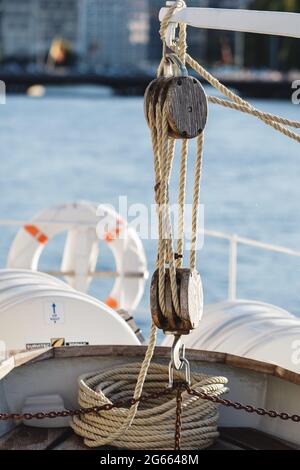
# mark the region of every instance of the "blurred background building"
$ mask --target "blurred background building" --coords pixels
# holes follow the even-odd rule
[[[103,71],[114,74],[149,69],[158,63],[161,53],[161,42],[158,32],[159,28],[158,11],[165,4],[164,0],[0,0],[0,62],[4,64],[16,62],[27,66],[60,65],[76,66],[80,70]],[[247,67],[259,68],[266,65],[272,69],[300,68],[300,59],[293,39],[277,38],[258,38],[254,35],[221,31],[209,31],[189,27],[188,38],[190,53],[198,59],[209,65]],[[206,7],[272,9],[287,11],[300,11],[300,0],[188,0],[188,5]]]
[[[104,68],[114,68],[133,67],[147,61],[149,38],[149,0],[21,0],[0,0],[1,59],[6,60],[16,59],[22,62],[32,62],[41,63],[47,56],[54,41],[61,40],[68,49],[83,63]],[[57,42],[53,49],[59,56],[59,48]]]
[[[81,23],[80,18],[80,0],[0,0],[1,42],[1,46],[2,60],[9,60],[16,59],[24,63],[33,62],[44,62],[52,43],[57,37],[63,38],[66,44],[75,51],[81,51],[82,36],[80,28]]]
[[[89,64],[101,66],[107,69],[116,69],[137,67],[137,63],[141,65],[147,60],[147,54],[149,39],[149,0],[111,0],[107,1],[99,0],[81,0],[82,27],[80,31],[84,54],[83,57]]]

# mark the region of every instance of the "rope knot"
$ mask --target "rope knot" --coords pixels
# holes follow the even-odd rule
[[[160,31],[159,30],[160,36],[162,41],[165,42],[166,38],[167,29],[174,13],[175,13],[182,10],[182,9],[186,8],[186,4],[184,0],[177,0],[175,4],[170,7],[169,10],[161,22]]]

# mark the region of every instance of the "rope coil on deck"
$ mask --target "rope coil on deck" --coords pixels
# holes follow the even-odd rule
[[[176,397],[161,397],[146,404],[141,404],[130,427],[124,431],[123,426],[124,421],[128,415],[128,409],[122,408],[114,408],[109,411],[77,416],[73,418],[72,427],[76,433],[83,437],[85,444],[89,447],[97,447],[109,444],[119,448],[134,450],[174,450],[174,425],[175,419]],[[141,366],[140,364],[128,364],[128,365],[79,378],[79,403],[82,408],[86,408],[113,403],[119,400],[126,400],[132,398],[135,385]],[[181,438],[182,448],[188,450],[208,448],[218,436],[217,426],[218,420],[218,409],[216,404],[208,402],[184,392],[183,397],[182,431]],[[209,377],[203,374],[195,374],[192,378],[191,388],[218,398],[226,392],[227,379],[223,377]],[[160,364],[151,364],[148,371],[147,380],[144,385],[144,394],[151,393],[161,389],[165,386],[168,379],[168,367]],[[175,375],[176,380],[183,380],[183,374],[177,371]]]

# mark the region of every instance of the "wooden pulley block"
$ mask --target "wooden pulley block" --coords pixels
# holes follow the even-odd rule
[[[155,112],[157,103],[160,102],[161,110],[166,103],[168,123],[169,125],[169,136],[178,139],[191,139],[200,135],[203,131],[207,122],[208,112],[208,106],[206,94],[201,84],[196,78],[188,76],[179,76],[175,77],[161,77],[154,80],[147,87],[144,97],[144,111],[148,125],[150,125],[149,120],[149,108],[151,103]]]
[[[156,106],[159,100],[162,109],[166,95],[168,87],[168,83],[170,80],[170,78],[163,77],[159,77],[151,82],[148,86],[145,92],[144,99],[144,111],[148,126],[150,126],[149,117],[149,112],[150,104],[152,104],[154,111],[154,116],[155,114]]]
[[[146,89],[144,96],[144,112],[146,120],[148,124],[148,126],[150,125],[149,118],[149,112],[150,104],[153,104],[155,111],[156,102],[157,104],[157,98],[155,101],[154,98],[159,81],[160,82],[164,80],[161,76],[160,78],[156,79],[151,82],[150,83]]]
[[[165,332],[184,335],[190,333],[190,331],[198,327],[203,313],[203,292],[200,274],[195,270],[182,268],[176,270],[176,276],[178,295],[180,306],[180,314],[177,316],[172,300],[171,288],[169,270],[167,269],[165,275],[165,303],[166,311],[162,313],[159,303],[159,275],[158,270],[155,271],[152,278],[150,292],[150,302],[152,319],[156,326]]]
[[[169,136],[178,139],[191,139],[200,135],[204,131],[208,116],[208,106],[206,94],[201,84],[196,78],[187,76],[175,77],[168,82],[168,87],[165,101],[167,108],[167,115],[169,126]]]
[[[169,136],[176,139],[191,139],[200,135],[203,131],[207,122],[208,112],[208,106],[206,94],[200,82],[195,78],[189,76],[185,66],[176,54],[172,53],[165,57],[164,75],[152,81],[146,89],[144,100],[144,107],[146,119],[149,126],[149,114],[150,104],[153,105],[154,113],[158,102],[162,110],[165,105],[169,127]]]

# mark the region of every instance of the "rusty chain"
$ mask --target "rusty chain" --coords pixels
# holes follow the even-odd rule
[[[180,385],[177,389],[176,400],[176,411],[175,432],[175,446],[174,450],[180,450],[181,439],[182,423],[182,419],[183,401],[182,397],[183,389]]]
[[[23,420],[27,421],[29,420],[36,419],[40,420],[48,418],[52,419],[64,417],[71,417],[81,415],[94,413],[98,413],[102,411],[109,411],[114,408],[123,408],[130,407],[134,405],[139,402],[141,403],[157,399],[161,397],[170,395],[174,392],[175,388],[167,388],[158,392],[154,392],[145,396],[142,396],[136,399],[124,400],[120,400],[113,403],[109,403],[104,405],[87,408],[80,408],[71,410],[57,411],[30,413],[21,414],[17,413],[0,413],[0,421],[15,420]]]
[[[260,416],[267,416],[271,418],[278,418],[284,421],[290,420],[296,423],[300,423],[300,415],[283,412],[278,412],[274,410],[267,410],[263,408],[257,408],[252,405],[245,405],[239,402],[235,402],[227,399],[223,399],[215,396],[211,396],[203,392],[199,392],[193,389],[185,382],[174,382],[173,387],[163,389],[163,390],[142,396],[136,399],[125,400],[121,400],[114,403],[109,403],[104,405],[87,408],[81,408],[69,410],[19,414],[20,413],[0,413],[0,421],[16,420],[19,421],[23,420],[28,421],[34,419],[42,420],[48,418],[52,419],[64,417],[69,417],[86,414],[97,413],[104,411],[109,411],[114,408],[119,408],[130,407],[139,402],[143,403],[163,397],[171,395],[176,391],[176,410],[175,433],[175,450],[180,450],[180,446],[182,426],[182,409],[183,399],[182,395],[184,391],[192,396],[218,404],[226,407],[230,407],[236,410],[241,410],[250,413],[255,413]]]
[[[245,405],[239,402],[234,402],[230,400],[208,395],[202,392],[198,392],[186,385],[186,390],[189,395],[193,396],[227,407],[231,407],[236,410],[240,410],[244,411],[248,413],[255,413],[260,416],[267,416],[271,418],[277,418],[281,419],[285,421],[290,420],[296,423],[300,423],[300,415],[294,414],[292,415],[288,413],[284,412],[278,412],[274,410],[267,410],[263,408],[257,408],[252,405]]]

